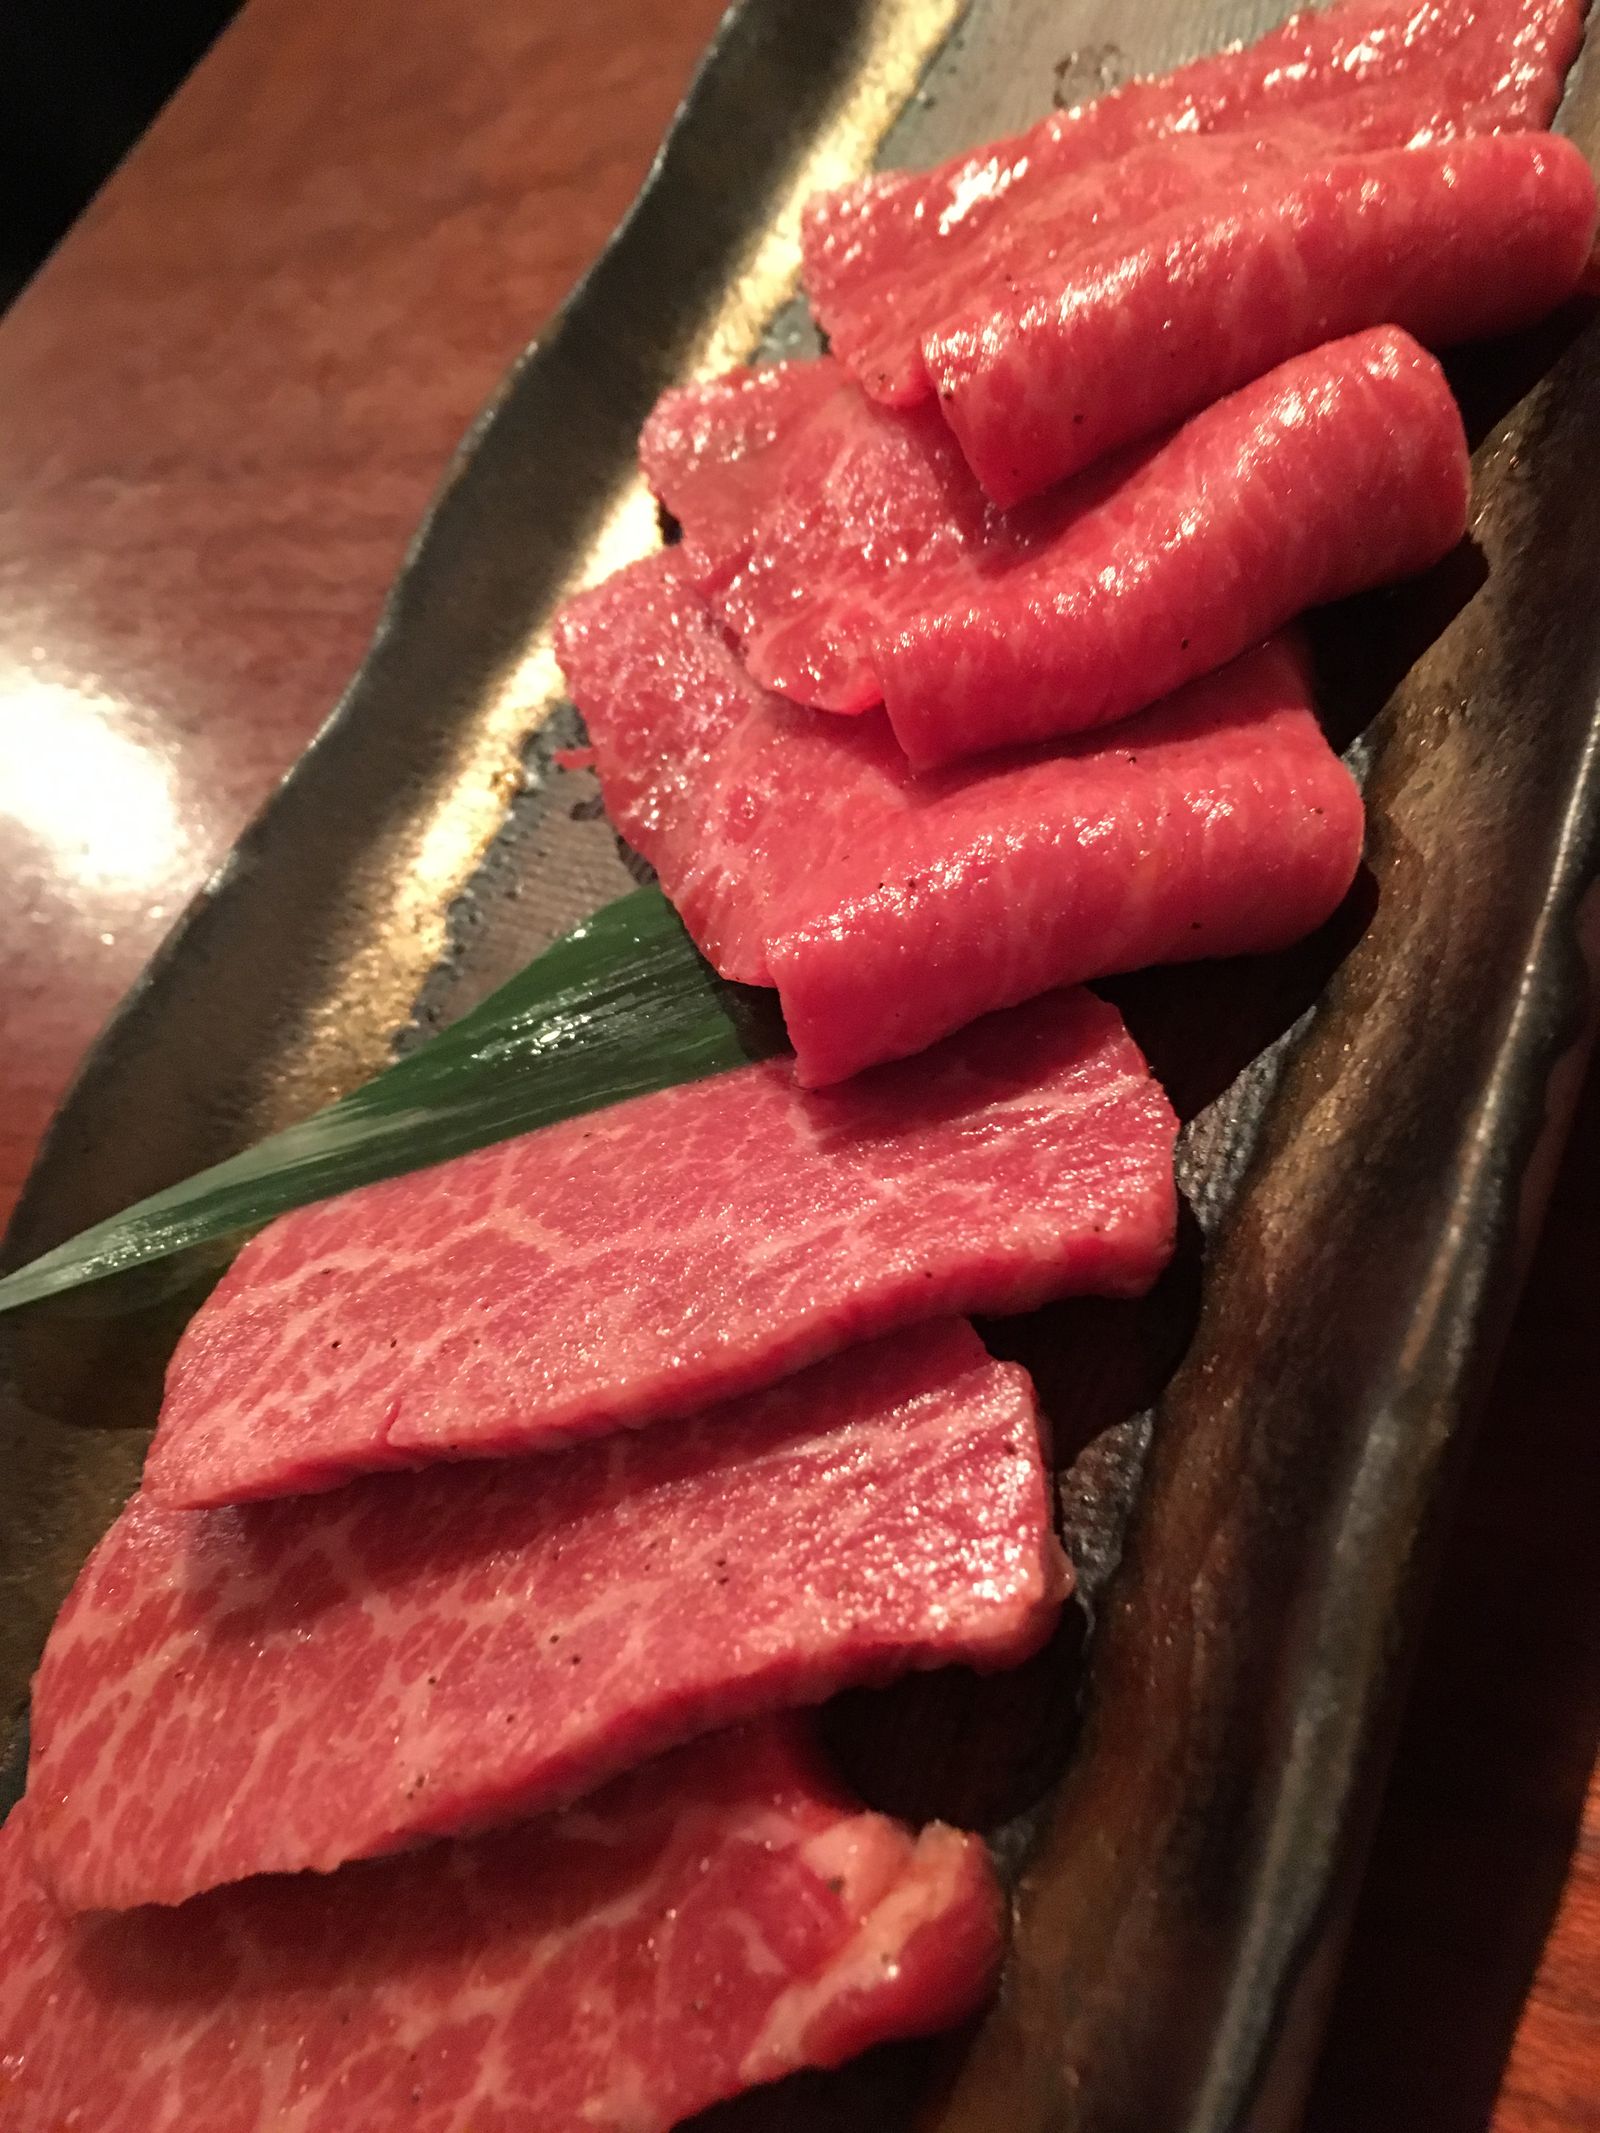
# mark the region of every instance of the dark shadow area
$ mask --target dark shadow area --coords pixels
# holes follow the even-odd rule
[[[1366,730],[1411,669],[1488,580],[1488,569],[1482,551],[1469,539],[1462,542],[1430,570],[1401,584],[1356,596],[1311,613],[1304,626],[1312,657],[1317,710],[1334,747],[1346,751]]]
[[[1356,596],[1312,613],[1304,625],[1312,652],[1319,712],[1335,746],[1345,750],[1367,727],[1408,672],[1488,580],[1484,553],[1468,538],[1430,570],[1401,584]],[[1476,451],[1525,397],[1553,368],[1600,311],[1595,301],[1576,299],[1525,333],[1449,351],[1444,366],[1461,409],[1469,446]]]
[[[6,1816],[22,1797],[25,1785],[29,1745],[28,1713],[23,1712],[10,1718],[5,1733],[0,1736],[0,1821]]]
[[[155,7],[131,7],[116,0],[11,0],[0,12],[0,307],[18,292],[237,10],[239,0],[163,0]]]
[[[884,1690],[849,1692],[825,1708],[822,1735],[849,1783],[869,1805],[918,1825],[934,1819],[992,1832],[1034,1808],[1060,1776],[1075,1729],[1087,1624],[1083,1608],[1070,1602],[1048,1644],[1024,1665],[988,1675],[957,1667],[904,1678]]]
[[[1363,866],[1340,908],[1312,935],[1281,954],[1168,966],[1096,983],[1093,990],[1115,1003],[1180,1117],[1186,1124],[1216,1100],[1319,1000],[1337,969],[1360,941],[1376,910],[1376,885]]]
[[[681,2133],[867,2133],[895,2133],[915,2122],[921,2108],[951,2079],[976,2025],[944,2037],[879,2046],[832,2073],[804,2072],[711,2109],[686,2122]]]
[[[1600,1065],[1591,1072],[1454,1525],[1306,2124],[1307,2133],[1480,2133],[1491,2119],[1516,2031],[1571,1863],[1600,1736],[1600,1582],[1595,1575],[1595,1535],[1600,1532],[1600,1446],[1593,1373],[1596,1268],[1600,1268]],[[1552,2125],[1593,2124],[1594,2097],[1550,2095],[1533,2115]],[[1545,2055],[1540,2071],[1560,2083],[1560,2056]]]
[[[1177,1241],[1173,1258],[1146,1296],[1132,1299],[1074,1297],[1018,1317],[981,1319],[978,1330],[992,1355],[1023,1364],[1030,1372],[1050,1426],[1052,1463],[1063,1474],[1103,1432],[1154,1405],[1187,1350],[1199,1311],[1203,1240],[1188,1207],[1180,1202]]]
[[[1576,297],[1526,331],[1497,340],[1477,342],[1447,352],[1441,360],[1460,408],[1470,447],[1476,450],[1524,397],[1545,377],[1600,315],[1600,302],[1591,296]]]
[[[1137,1483],[1148,1433],[1131,1422],[1154,1406],[1190,1344],[1199,1308],[1203,1239],[1187,1207],[1180,1207],[1179,1245],[1170,1266],[1146,1296],[1136,1299],[1076,1298],[1019,1317],[983,1320],[979,1329],[992,1354],[1030,1369],[1048,1423],[1066,1544],[1079,1581],[1054,1634],[1043,1649],[1021,1667],[986,1676],[962,1667],[909,1677],[883,1689],[853,1691],[834,1700],[824,1713],[824,1736],[850,1782],[870,1805],[918,1824],[936,1818],[995,1834],[1036,1810],[1065,1767],[1076,1730],[1083,1664],[1099,1589],[1120,1553],[1122,1520]]]

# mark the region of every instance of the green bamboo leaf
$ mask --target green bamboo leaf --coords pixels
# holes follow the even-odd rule
[[[622,898],[561,939],[475,1009],[366,1085],[313,1116],[90,1229],[0,1280],[0,1313],[255,1229],[290,1209],[643,1093],[725,1071],[781,1049],[785,1041],[772,996],[724,983],[698,953],[661,892],[648,888]]]

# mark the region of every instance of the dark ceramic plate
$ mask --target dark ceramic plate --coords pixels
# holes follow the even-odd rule
[[[1115,988],[1188,1118],[1181,1172],[1192,1215],[1177,1267],[1146,1304],[1067,1307],[986,1330],[1034,1367],[1057,1427],[1063,1528],[1084,1572],[1081,1603],[1049,1652],[1013,1678],[936,1677],[832,1706],[828,1731],[862,1789],[879,1803],[985,1826],[1016,1885],[1015,1945],[999,2005],[970,2035],[785,2084],[707,2118],[725,2129],[936,2126],[948,2133],[1207,2133],[1290,2124],[1310,2059],[1465,1426],[1511,1306],[1530,1160],[1585,998],[1575,930],[1600,818],[1596,699],[1600,670],[1600,329],[1579,316],[1456,366],[1478,447],[1474,543],[1424,583],[1317,619],[1326,708],[1368,775],[1371,869],[1337,921],[1292,957],[1152,975]],[[544,630],[564,586],[656,538],[631,446],[654,394],[690,369],[808,341],[794,292],[796,206],[809,187],[888,159],[926,161],[1117,79],[1263,29],[1271,1],[746,0],[730,16],[640,203],[593,274],[466,443],[347,700],[97,1047],[50,1137],[7,1241],[11,1264],[256,1137],[373,1069],[393,1043],[453,1015],[630,877],[587,776],[554,768],[551,741],[572,736]],[[0,1496],[0,1692],[16,1714],[53,1609],[135,1477],[167,1347],[198,1289],[88,1294],[1,1324],[6,1375]],[[1593,147],[1600,116],[1579,83],[1568,122]]]

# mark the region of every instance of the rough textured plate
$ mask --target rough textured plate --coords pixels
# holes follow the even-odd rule
[[[1085,1571],[1083,1601],[1052,1649],[1014,1678],[931,1678],[831,1709],[835,1744],[874,1800],[983,1823],[1017,1882],[1017,1937],[1000,2004],[974,2033],[752,2097],[704,2122],[755,2129],[930,2125],[949,2133],[1207,2133],[1290,2124],[1309,2060],[1470,1409],[1510,1310],[1528,1163],[1585,996],[1574,932],[1600,818],[1600,618],[1592,592],[1600,532],[1600,331],[1581,316],[1457,366],[1479,447],[1476,545],[1419,587],[1326,614],[1317,625],[1329,710],[1369,771],[1371,869],[1338,921],[1291,958],[1144,977],[1116,988],[1188,1117],[1182,1176],[1193,1214],[1177,1267],[1146,1304],[1073,1306],[988,1330],[1035,1367],[1058,1427],[1063,1525]],[[1277,7],[1042,0],[748,0],[730,16],[644,196],[605,257],[466,443],[347,700],[103,1038],[53,1130],[7,1241],[11,1264],[255,1137],[365,1074],[407,1033],[453,1015],[630,876],[586,777],[551,767],[551,741],[571,736],[544,630],[562,588],[651,544],[655,520],[631,470],[634,432],[658,389],[689,371],[806,340],[793,297],[796,209],[808,189],[887,158],[924,161],[1114,80],[1264,28]],[[185,1294],[88,1293],[1,1324],[0,1693],[15,1714],[54,1607],[135,1476],[166,1350],[197,1289]],[[1600,117],[1579,83],[1568,123],[1593,148]]]

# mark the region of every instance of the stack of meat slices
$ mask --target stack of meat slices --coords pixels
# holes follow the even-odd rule
[[[1469,510],[1466,438],[1433,348],[1530,324],[1581,285],[1595,235],[1595,182],[1581,153],[1547,127],[1582,29],[1578,0],[1343,0],[1289,21],[1255,46],[1134,85],[928,173],[894,173],[813,201],[804,221],[804,278],[831,355],[736,372],[666,394],[644,428],[642,466],[682,542],[573,603],[556,642],[616,826],[651,862],[704,952],[728,977],[777,987],[804,1083],[823,1085],[1042,990],[1154,963],[1278,948],[1316,926],[1342,899],[1359,859],[1360,805],[1320,733],[1287,628],[1304,609],[1423,570],[1462,540]]]
[[[963,1313],[1015,1312],[1066,1293],[1140,1294],[1165,1264],[1175,1227],[1174,1114],[1112,1006],[1061,990],[975,1023],[931,1051],[815,1093],[774,1061],[614,1107],[283,1218],[246,1247],[180,1341],[143,1486],[92,1557],[51,1636],[35,1683],[28,1794],[0,1849],[0,2124],[34,2133],[79,2124],[118,2129],[501,2125],[513,2133],[663,2128],[742,2087],[960,2019],[990,1990],[1002,1947],[1002,1901],[981,1840],[937,1824],[914,1834],[846,1797],[796,1715],[840,1690],[920,1668],[1015,1666],[1048,1639],[1072,1580],[1055,1538],[1043,1423],[1026,1372],[990,1358]]]
[[[645,429],[643,464],[684,538],[574,602],[557,636],[615,823],[643,852],[718,969],[779,991],[796,1056],[622,1105],[288,1217],[248,1245],[179,1344],[142,1489],[88,1563],[38,1672],[27,1798],[0,1838],[0,2122],[12,2133],[490,2126],[512,2133],[654,2133],[749,2085],[960,2019],[984,2000],[1002,1954],[1001,1897],[981,1841],[937,1823],[915,1834],[843,1795],[798,1715],[839,1690],[917,1668],[1014,1666],[1048,1638],[1072,1577],[1053,1536],[1046,1442],[1027,1374],[990,1358],[967,1320],[1072,1293],[1140,1294],[1172,1248],[1174,1114],[1115,1012],[1080,983],[1142,964],[1283,947],[1333,911],[1358,864],[1362,805],[1318,725],[1289,623],[1305,606],[1425,568],[1463,535],[1468,485],[1461,422],[1429,346],[1527,323],[1578,284],[1594,234],[1589,170],[1546,126],[1578,35],[1573,0],[1347,1],[1232,55],[1135,86],[932,174],[875,179],[810,210],[807,279],[836,353],[669,393]]]

